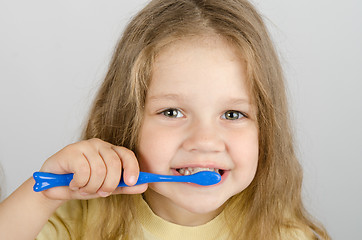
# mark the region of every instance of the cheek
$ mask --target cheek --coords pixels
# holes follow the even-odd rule
[[[233,141],[232,146],[230,146],[230,155],[234,165],[234,171],[232,171],[230,177],[230,181],[233,182],[235,194],[239,193],[247,188],[253,180],[255,176],[257,170],[259,154],[258,138],[257,134],[252,133],[247,135],[245,132],[243,134],[239,134],[233,138],[237,141]]]
[[[236,167],[244,170],[250,172],[250,176],[254,175],[257,167],[259,154],[259,146],[257,130],[255,129],[251,129],[240,133],[234,133],[233,139],[230,143],[230,154],[233,160]]]
[[[166,131],[150,123],[145,123],[141,128],[140,135],[140,139],[138,149],[138,158],[140,165],[141,171],[147,171],[155,173],[162,173],[162,171],[169,168],[170,162],[175,151],[175,145],[174,135],[171,134],[170,131]]]

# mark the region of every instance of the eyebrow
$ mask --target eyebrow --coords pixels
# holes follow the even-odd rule
[[[153,102],[161,101],[165,100],[170,101],[170,100],[177,101],[184,101],[185,99],[185,97],[181,95],[172,93],[167,93],[169,94],[161,94],[153,95],[148,98],[148,101]],[[251,105],[251,103],[247,97],[245,98],[241,97],[239,98],[234,98],[228,99],[223,103],[226,103],[228,105],[243,105],[248,104],[246,105]]]
[[[227,101],[227,103],[231,105],[235,105],[246,104],[251,104],[248,98],[233,98]]]
[[[169,94],[161,94],[153,95],[149,97],[148,98],[149,101],[167,100],[184,100],[184,97],[180,96],[182,95],[176,94],[171,93]]]

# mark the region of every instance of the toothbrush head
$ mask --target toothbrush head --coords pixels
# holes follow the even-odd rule
[[[199,185],[206,186],[213,185],[219,183],[221,180],[221,175],[215,172],[211,171],[203,171],[199,172],[188,176],[192,177],[192,183],[195,183]]]

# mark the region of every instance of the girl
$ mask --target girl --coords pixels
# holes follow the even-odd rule
[[[57,173],[74,173],[74,178],[69,187],[54,188],[40,193],[33,193],[32,188],[34,181],[30,178],[0,205],[0,226],[5,239],[64,239],[316,239],[330,239],[324,229],[313,222],[303,207],[301,199],[302,171],[294,153],[281,67],[261,17],[247,0],[154,0],[149,3],[128,25],[113,57],[108,73],[95,101],[84,135],[83,141],[69,145],[52,156],[42,166],[41,171]],[[217,171],[223,176],[220,184],[204,187],[183,183],[157,183],[134,186],[140,170],[153,173],[173,175],[190,174],[200,170]],[[129,187],[117,188],[122,173]],[[16,231],[21,225],[22,231]]]

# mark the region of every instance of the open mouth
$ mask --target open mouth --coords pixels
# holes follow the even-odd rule
[[[199,167],[191,168],[193,167],[189,167],[185,168],[179,168],[175,170],[182,175],[189,175],[197,173],[203,171],[212,171],[217,173],[221,175],[221,176],[223,175],[225,171],[221,169],[215,168],[205,168]]]

